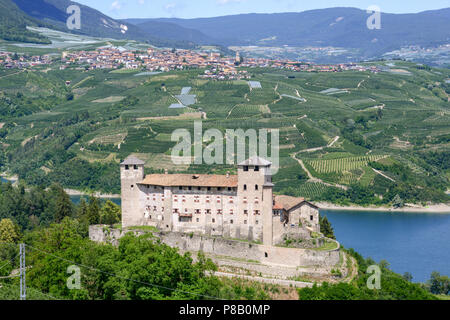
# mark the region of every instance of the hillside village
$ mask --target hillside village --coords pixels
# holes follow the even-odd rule
[[[0,65],[7,69],[13,69],[17,68],[20,69],[34,67],[40,65],[50,64],[53,61],[49,55],[41,55],[43,56],[35,55],[34,56],[18,55],[17,53],[2,51],[0,51]]]
[[[64,69],[69,65],[74,64],[85,65],[87,69],[116,69],[145,70],[149,72],[166,72],[174,70],[180,70],[206,68],[205,72],[202,78],[220,80],[238,80],[250,78],[246,70],[237,69],[238,67],[251,68],[257,67],[282,69],[300,72],[337,72],[350,70],[378,72],[382,71],[376,66],[364,66],[359,64],[349,63],[325,65],[320,65],[312,63],[287,60],[274,60],[262,58],[242,58],[237,51],[236,57],[224,56],[219,53],[180,49],[162,50],[150,48],[146,51],[134,51],[119,47],[107,47],[98,48],[92,51],[85,51],[63,52],[60,59],[63,65],[59,68]],[[44,64],[49,64],[53,61],[49,55],[37,56],[27,56],[9,52],[0,52],[0,65],[8,69],[17,68],[28,68]]]

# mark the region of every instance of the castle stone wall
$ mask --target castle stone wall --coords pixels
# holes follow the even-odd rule
[[[331,251],[321,251],[306,249],[286,248],[263,245],[242,241],[230,240],[219,237],[212,237],[193,234],[189,234],[170,232],[162,232],[154,235],[159,237],[161,242],[184,251],[203,252],[220,256],[225,256],[247,260],[256,260],[263,264],[269,265],[289,267],[306,267],[313,266],[330,267],[336,265],[339,261],[339,248]],[[108,242],[117,245],[120,238],[127,233],[127,230],[110,229],[104,226],[97,225],[90,227],[89,231],[90,239],[97,242]],[[141,234],[145,232],[136,231],[135,234]]]

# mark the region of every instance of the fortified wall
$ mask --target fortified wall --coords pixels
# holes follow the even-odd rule
[[[252,243],[243,241],[226,239],[221,237],[217,237],[173,232],[155,232],[154,234],[163,243],[175,248],[179,248],[181,251],[202,252],[219,256],[225,256],[245,260],[254,260],[266,265],[294,268],[303,267],[314,267],[319,266],[323,268],[327,268],[332,267],[339,263],[340,257],[340,248],[329,251],[322,251],[310,249],[305,249],[278,247]],[[110,243],[114,245],[118,245],[118,240],[128,232],[133,232],[137,235],[141,235],[147,232],[141,231],[125,229],[121,230],[117,229],[112,229],[107,226],[98,225],[94,225],[89,227],[89,236],[92,241]]]

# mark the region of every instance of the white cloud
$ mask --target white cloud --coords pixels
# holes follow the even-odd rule
[[[111,5],[111,10],[117,10],[121,9],[121,3],[118,0],[114,1]]]
[[[217,3],[221,5],[224,5],[232,3],[238,3],[246,1],[244,0],[217,0]]]
[[[174,9],[175,9],[176,5],[176,3],[170,3],[168,4],[167,4],[164,6],[165,10],[170,11]]]

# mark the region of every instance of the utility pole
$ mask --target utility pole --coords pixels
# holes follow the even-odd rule
[[[20,244],[20,300],[26,300],[26,272],[25,253],[25,244],[21,243],[23,244]]]

